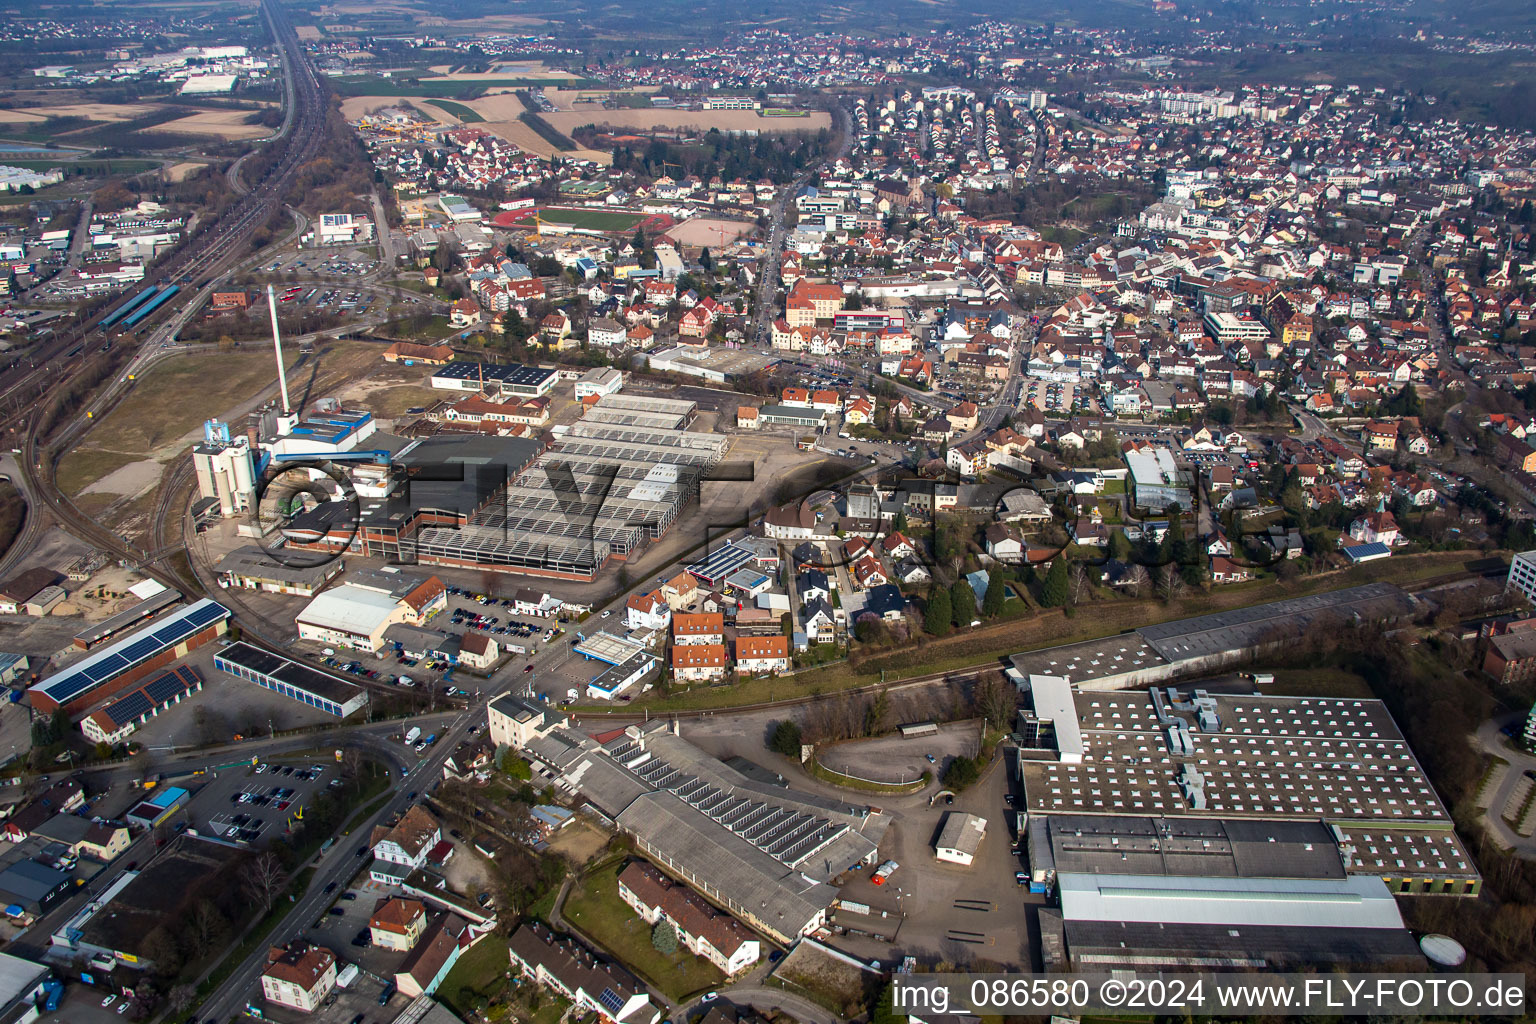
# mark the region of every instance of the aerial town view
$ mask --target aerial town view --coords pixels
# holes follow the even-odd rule
[[[402,0],[52,0],[0,9],[0,834],[0,1024],[848,1024],[1252,1020],[1273,1015],[1527,1020],[1536,943],[1536,7],[1518,0],[1080,0],[613,4]],[[1324,1002],[1294,978],[1459,981],[1471,1002]],[[1274,1004],[1211,993],[1239,978]]]

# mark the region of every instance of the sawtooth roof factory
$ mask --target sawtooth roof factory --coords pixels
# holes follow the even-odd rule
[[[555,787],[586,802],[590,809],[633,837],[637,846],[656,866],[683,880],[751,926],[786,944],[822,926],[839,891],[830,882],[852,865],[871,864],[890,820],[883,812],[755,781],[701,750],[675,733],[675,724],[658,720],[591,737],[575,732],[534,704],[519,718],[526,730],[519,733],[524,755],[556,775]],[[505,696],[497,702],[501,714],[517,717],[522,700]]]
[[[667,531],[698,492],[699,480],[725,456],[730,444],[728,437],[687,431],[698,410],[693,401],[616,395],[602,397],[580,420],[549,443],[521,438],[440,435],[413,441],[393,456],[394,482],[390,497],[366,501],[358,514],[348,502],[328,502],[294,515],[282,530],[288,547],[333,553],[347,551],[401,562],[490,569],[515,573],[585,581],[593,579],[610,560],[624,560]]]
[[[1481,889],[1478,872],[1454,833],[1453,822],[1382,702],[1378,700],[1212,694],[1200,688],[1184,694],[1171,687],[1142,692],[1081,690],[1067,695],[1076,714],[1077,750],[1057,752],[1060,727],[1036,727],[1034,712],[1020,713],[1020,743],[1031,754],[1018,761],[1028,814],[1171,815],[1222,820],[1327,821],[1340,845],[1349,848],[1349,872],[1378,876],[1393,892],[1474,895]],[[1058,706],[1060,682],[1034,676],[1029,684],[1042,683],[1048,707]]]

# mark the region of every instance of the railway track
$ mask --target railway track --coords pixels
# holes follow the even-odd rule
[[[17,399],[15,412],[4,423],[10,432],[20,432],[19,461],[29,489],[46,511],[70,531],[120,559],[135,563],[145,561],[144,570],[168,585],[197,592],[201,586],[146,560],[150,554],[92,519],[58,490],[56,478],[58,459],[89,421],[79,417],[64,424],[54,444],[43,434],[47,421],[39,412],[88,373],[105,370],[118,338],[103,338],[95,332],[116,304],[70,327],[33,354],[29,365],[17,362],[0,374],[0,402]],[[247,252],[251,235],[276,212],[299,167],[310,158],[325,133],[327,93],[303,53],[293,29],[276,0],[263,0],[262,9],[277,48],[282,51],[291,112],[287,128],[269,144],[278,147],[275,158],[244,195],[207,227],[195,233],[147,276],[142,285],[180,283],[194,293],[229,261]],[[190,471],[190,461],[165,480],[152,524],[151,544],[157,543],[172,500],[182,484],[178,474]]]
[[[263,0],[262,9],[277,47],[282,51],[292,120],[268,145],[278,147],[276,156],[261,176],[222,214],[182,242],[166,259],[146,273],[140,288],[178,283],[192,295],[231,261],[247,251],[250,237],[276,213],[297,169],[310,158],[325,132],[328,92],[306,59],[291,25],[276,0]],[[155,316],[130,331],[104,336],[97,330],[119,303],[115,302],[63,330],[33,351],[25,361],[18,359],[0,372],[0,407],[12,410],[0,423],[11,431],[21,428],[46,395],[101,359],[115,344],[146,336]]]

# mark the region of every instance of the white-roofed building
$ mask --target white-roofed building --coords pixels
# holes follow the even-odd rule
[[[1081,729],[1070,681],[1065,677],[1032,673],[1028,678],[1030,696],[1033,704],[1032,717],[1035,724],[1049,727],[1053,733],[1059,761],[1066,763],[1079,763],[1083,760],[1084,746]]]
[[[409,604],[389,594],[350,584],[343,584],[318,594],[295,618],[301,639],[373,653],[378,651],[384,643],[384,632],[391,625],[408,622],[415,616]]]
[[[984,837],[987,824],[986,819],[967,813],[948,813],[939,837],[935,843],[935,855],[938,860],[970,867]]]

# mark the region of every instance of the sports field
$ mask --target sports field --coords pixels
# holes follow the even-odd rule
[[[648,218],[647,214],[621,211],[598,209],[543,208],[537,212],[544,223],[564,225],[583,230],[605,232],[629,232]],[[534,211],[518,211],[514,222],[532,224]]]

